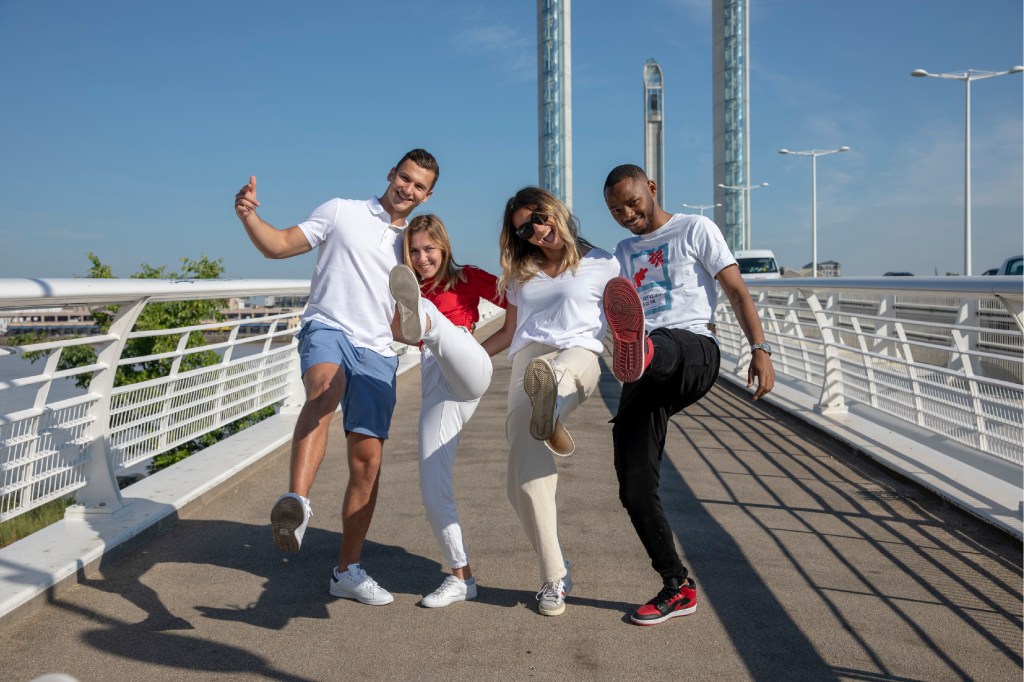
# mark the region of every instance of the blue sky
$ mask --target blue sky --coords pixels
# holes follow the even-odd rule
[[[434,196],[420,210],[440,214],[452,232],[457,260],[496,269],[496,237],[504,201],[519,187],[537,182],[536,2],[297,2],[0,0],[0,201],[0,277],[63,277],[85,274],[90,250],[124,277],[144,263],[176,269],[182,257],[222,258],[230,278],[308,278],[314,256],[267,262],[250,244],[232,211],[233,194],[254,173],[265,219],[279,227],[293,226],[329,197],[362,198],[384,191],[387,171],[408,148],[423,146],[438,156],[442,174]],[[810,260],[810,159],[778,155],[778,149],[853,148],[818,160],[818,259],[840,261],[847,275],[876,275],[894,269],[926,275],[963,271],[964,84],[909,76],[911,71],[1004,70],[1023,61],[1021,0],[751,0],[752,182],[771,184],[752,193],[752,246],[773,249],[783,265],[799,267]],[[606,173],[620,162],[642,163],[642,64],[654,57],[665,74],[667,208],[713,203],[711,0],[575,1],[572,10],[574,208],[587,238],[609,250],[627,234],[610,219],[600,193]],[[974,274],[1023,251],[1022,76],[1010,75],[972,84]]]

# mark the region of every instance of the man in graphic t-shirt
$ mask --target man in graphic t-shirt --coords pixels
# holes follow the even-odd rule
[[[605,289],[604,306],[614,342],[613,372],[624,382],[619,406],[613,422],[613,448],[620,498],[664,586],[657,596],[633,612],[632,622],[648,626],[694,612],[697,602],[696,585],[681,561],[658,494],[659,472],[669,418],[706,395],[718,377],[719,349],[713,330],[718,282],[728,297],[737,320],[753,350],[747,385],[759,384],[753,396],[756,400],[774,388],[774,372],[758,315],[734,258],[716,224],[702,216],[666,213],[656,201],[657,187],[638,166],[627,164],[613,168],[604,185],[604,198],[613,218],[634,235],[619,243],[615,254],[624,276],[611,280]]]

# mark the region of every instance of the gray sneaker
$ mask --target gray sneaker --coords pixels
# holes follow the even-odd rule
[[[534,439],[545,441],[551,438],[554,431],[556,418],[555,413],[558,386],[554,370],[550,362],[540,358],[528,362],[524,376],[524,389],[532,404],[532,411],[530,423],[530,434]]]
[[[310,503],[308,499],[294,493],[285,493],[275,503],[271,512],[271,522],[275,543],[278,549],[284,552],[294,553],[299,551],[305,531],[312,514]]]
[[[557,616],[563,613],[565,609],[565,596],[572,590],[572,579],[569,561],[565,562],[567,573],[563,578],[544,584],[536,596],[539,603],[538,608],[541,614],[547,616]]]
[[[350,564],[346,572],[340,573],[335,566],[330,585],[330,592],[332,596],[343,598],[352,599],[368,605],[384,605],[390,603],[394,600],[393,595],[383,588],[373,579],[357,564]]]
[[[418,279],[414,271],[404,264],[399,264],[392,269],[389,279],[389,288],[397,304],[399,319],[399,327],[405,343],[415,345],[421,340],[426,328],[426,314],[423,308],[421,298],[421,292]]]

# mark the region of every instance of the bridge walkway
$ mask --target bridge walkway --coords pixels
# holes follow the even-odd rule
[[[569,423],[579,450],[559,463],[560,535],[576,581],[563,616],[548,619],[536,613],[536,561],[505,496],[504,413],[509,364],[496,357],[494,382],[463,436],[456,472],[457,497],[475,574],[480,584],[479,599],[433,611],[415,606],[418,599],[438,585],[446,573],[419,499],[416,448],[419,371],[402,374],[392,437],[386,446],[380,498],[363,559],[367,570],[397,597],[388,607],[372,607],[330,597],[326,588],[340,542],[340,504],[346,468],[339,423],[313,492],[315,514],[300,554],[283,555],[272,546],[267,511],[287,481],[288,447],[282,447],[185,508],[168,525],[33,610],[0,626],[0,679],[25,682],[46,672],[63,672],[81,680],[286,680],[294,682],[360,679],[577,680],[679,677],[700,680],[1020,680],[1022,673],[1022,564],[1020,543],[770,405],[752,402],[744,392],[723,381],[701,402],[673,420],[662,472],[662,496],[687,564],[699,585],[697,613],[646,629],[629,624],[628,613],[660,587],[617,499],[608,422],[620,390],[604,359],[600,387]]]

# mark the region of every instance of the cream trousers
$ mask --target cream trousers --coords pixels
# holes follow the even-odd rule
[[[544,443],[531,437],[529,426],[533,406],[523,387],[524,374],[528,363],[536,358],[543,358],[551,363],[558,381],[557,416],[564,424],[571,413],[589,397],[598,383],[600,372],[597,353],[581,348],[559,349],[539,343],[534,343],[517,352],[513,358],[508,397],[508,413],[506,431],[509,447],[507,475],[507,494],[525,532],[537,554],[541,583],[547,583],[563,578],[566,570],[557,532],[557,509],[556,505],[557,471],[553,454]]]

